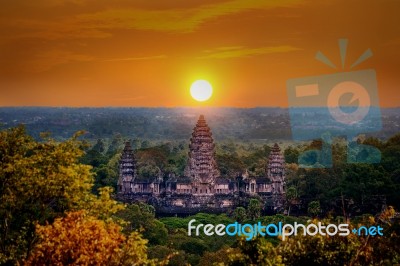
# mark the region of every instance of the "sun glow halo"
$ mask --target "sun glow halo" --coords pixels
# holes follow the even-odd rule
[[[193,82],[190,88],[190,92],[192,97],[196,100],[202,102],[207,100],[212,96],[213,90],[211,85],[208,81],[204,80],[195,80],[197,81]]]

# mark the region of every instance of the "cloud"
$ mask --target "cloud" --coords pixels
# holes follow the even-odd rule
[[[162,59],[163,59],[168,57],[165,55],[158,55],[154,56],[140,57],[135,57],[119,58],[103,60],[109,62],[127,61],[140,61],[145,60]]]
[[[280,46],[271,46],[255,48],[249,48],[237,46],[227,47],[220,47],[215,49],[211,51],[209,50],[205,51],[206,55],[198,57],[202,59],[205,58],[211,58],[222,59],[231,58],[248,57],[265,54],[279,53],[283,53],[301,50],[300,48],[295,47],[288,45],[284,45]]]
[[[85,25],[89,25],[104,29],[109,28],[121,28],[145,30],[163,31],[172,32],[192,32],[201,24],[208,20],[222,16],[242,12],[247,10],[262,9],[268,9],[295,5],[303,1],[297,0],[265,1],[252,0],[235,0],[224,2],[196,7],[183,9],[151,10],[130,9],[118,10],[107,10],[91,14],[83,14],[77,18]]]
[[[32,59],[26,62],[23,68],[28,72],[38,73],[47,71],[57,66],[74,62],[86,62],[95,60],[92,56],[81,54],[74,53],[70,51],[62,50],[58,50],[53,50],[42,52],[38,54]]]
[[[89,5],[85,6],[84,12],[80,12],[79,9],[74,8],[67,15],[59,16],[45,15],[41,17],[37,16],[13,16],[12,18],[5,16],[0,19],[0,29],[7,30],[10,34],[0,36],[0,39],[38,38],[51,40],[60,39],[93,38],[110,38],[113,34],[113,30],[124,29],[146,30],[168,32],[174,32],[187,33],[195,31],[202,23],[225,15],[234,14],[250,10],[261,9],[271,9],[279,7],[293,6],[304,0],[258,1],[260,0],[233,0],[210,4],[184,7],[186,8],[155,9],[125,8],[120,5],[105,7],[93,7],[91,10]],[[77,1],[80,5],[84,5],[84,1]],[[52,10],[47,6],[48,12]],[[61,0],[58,4],[65,3]]]

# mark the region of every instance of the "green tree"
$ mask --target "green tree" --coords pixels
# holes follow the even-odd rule
[[[298,197],[296,188],[294,186],[290,186],[286,191],[286,204],[288,208],[288,212],[287,214],[289,217],[291,209],[293,203],[297,198]]]
[[[238,207],[234,210],[233,217],[236,221],[241,222],[245,221],[247,219],[246,210],[244,207]]]
[[[311,216],[316,217],[321,211],[320,202],[318,201],[313,201],[308,204],[308,212]]]
[[[109,146],[106,154],[108,157],[112,157],[113,156],[118,152],[121,147],[122,149],[123,141],[121,134],[116,134],[113,138],[110,145]]]
[[[300,153],[298,149],[291,146],[289,146],[284,152],[285,162],[288,163],[298,163],[298,158]]]
[[[97,152],[100,153],[104,153],[105,151],[105,145],[103,140],[102,139],[98,139],[96,143],[93,147],[92,150]]]
[[[261,213],[261,204],[259,200],[255,199],[251,199],[248,206],[247,211],[247,216],[250,220],[254,221],[258,219],[260,217]]]
[[[141,203],[139,204],[132,204],[128,205],[125,209],[118,212],[116,216],[128,222],[123,231],[128,234],[134,231],[142,231],[143,237],[149,240],[149,245],[161,245],[166,243],[168,232],[164,224],[155,218],[155,212],[152,206]]]
[[[91,194],[91,188],[93,184],[93,177],[89,166],[80,164],[78,159],[84,152],[79,148],[83,145],[77,138],[79,134],[64,142],[58,143],[48,138],[39,143],[26,134],[23,126],[0,131],[0,218],[0,263],[8,263],[13,264],[27,255],[34,246],[35,234],[35,224],[43,224],[63,215],[66,211],[86,209],[93,215],[102,219],[110,219],[110,214],[124,207],[110,198],[111,189],[104,189],[99,197]]]
[[[227,154],[217,154],[216,159],[222,176],[230,178],[234,178],[238,176],[242,173],[243,173],[246,167],[244,164],[237,155]]]
[[[150,142],[147,140],[143,140],[141,144],[141,149],[145,149],[150,147]]]

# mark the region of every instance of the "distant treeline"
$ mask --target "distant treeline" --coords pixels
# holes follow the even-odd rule
[[[20,124],[24,124],[29,134],[38,139],[41,132],[50,132],[53,138],[60,140],[66,139],[79,130],[87,130],[85,137],[90,140],[109,138],[119,135],[132,139],[136,138],[152,140],[186,140],[190,138],[191,132],[200,114],[204,114],[212,130],[214,138],[221,140],[227,139],[248,140],[261,139],[266,140],[291,140],[292,136],[288,109],[282,108],[209,108],[205,109],[195,108],[58,108],[36,107],[2,107],[0,111],[0,124],[2,128],[10,128]],[[381,138],[387,138],[399,132],[400,118],[400,108],[388,108],[382,110],[383,129],[379,132],[372,133],[369,135]],[[321,120],[325,118],[320,116],[315,119]],[[315,114],[319,114],[318,109]]]

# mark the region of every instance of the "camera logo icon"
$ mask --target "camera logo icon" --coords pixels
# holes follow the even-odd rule
[[[321,140],[321,148],[317,150],[309,150],[302,153],[299,158],[299,167],[318,168],[332,167],[332,137],[347,137],[347,162],[352,163],[380,163],[381,156],[380,151],[375,147],[358,143],[355,138],[360,135],[380,131],[382,127],[381,114],[378,97],[378,90],[375,70],[369,69],[356,71],[343,72],[325,75],[292,79],[287,81],[287,88],[289,104],[289,111],[292,135],[293,139],[297,141],[308,141],[317,139]],[[340,39],[339,42],[343,67],[347,44],[347,40]],[[357,65],[373,54],[369,49],[351,66]],[[329,65],[334,66],[322,53],[318,52],[316,58]]]
[[[346,81],[338,84],[330,91],[327,102],[330,113],[333,118],[337,121],[344,124],[353,124],[362,121],[368,113],[370,104],[370,98],[368,93],[366,89],[358,83],[351,81]],[[351,102],[358,100],[360,101],[357,110],[351,113],[343,112],[340,108],[340,101],[341,97],[348,93],[353,95]]]

